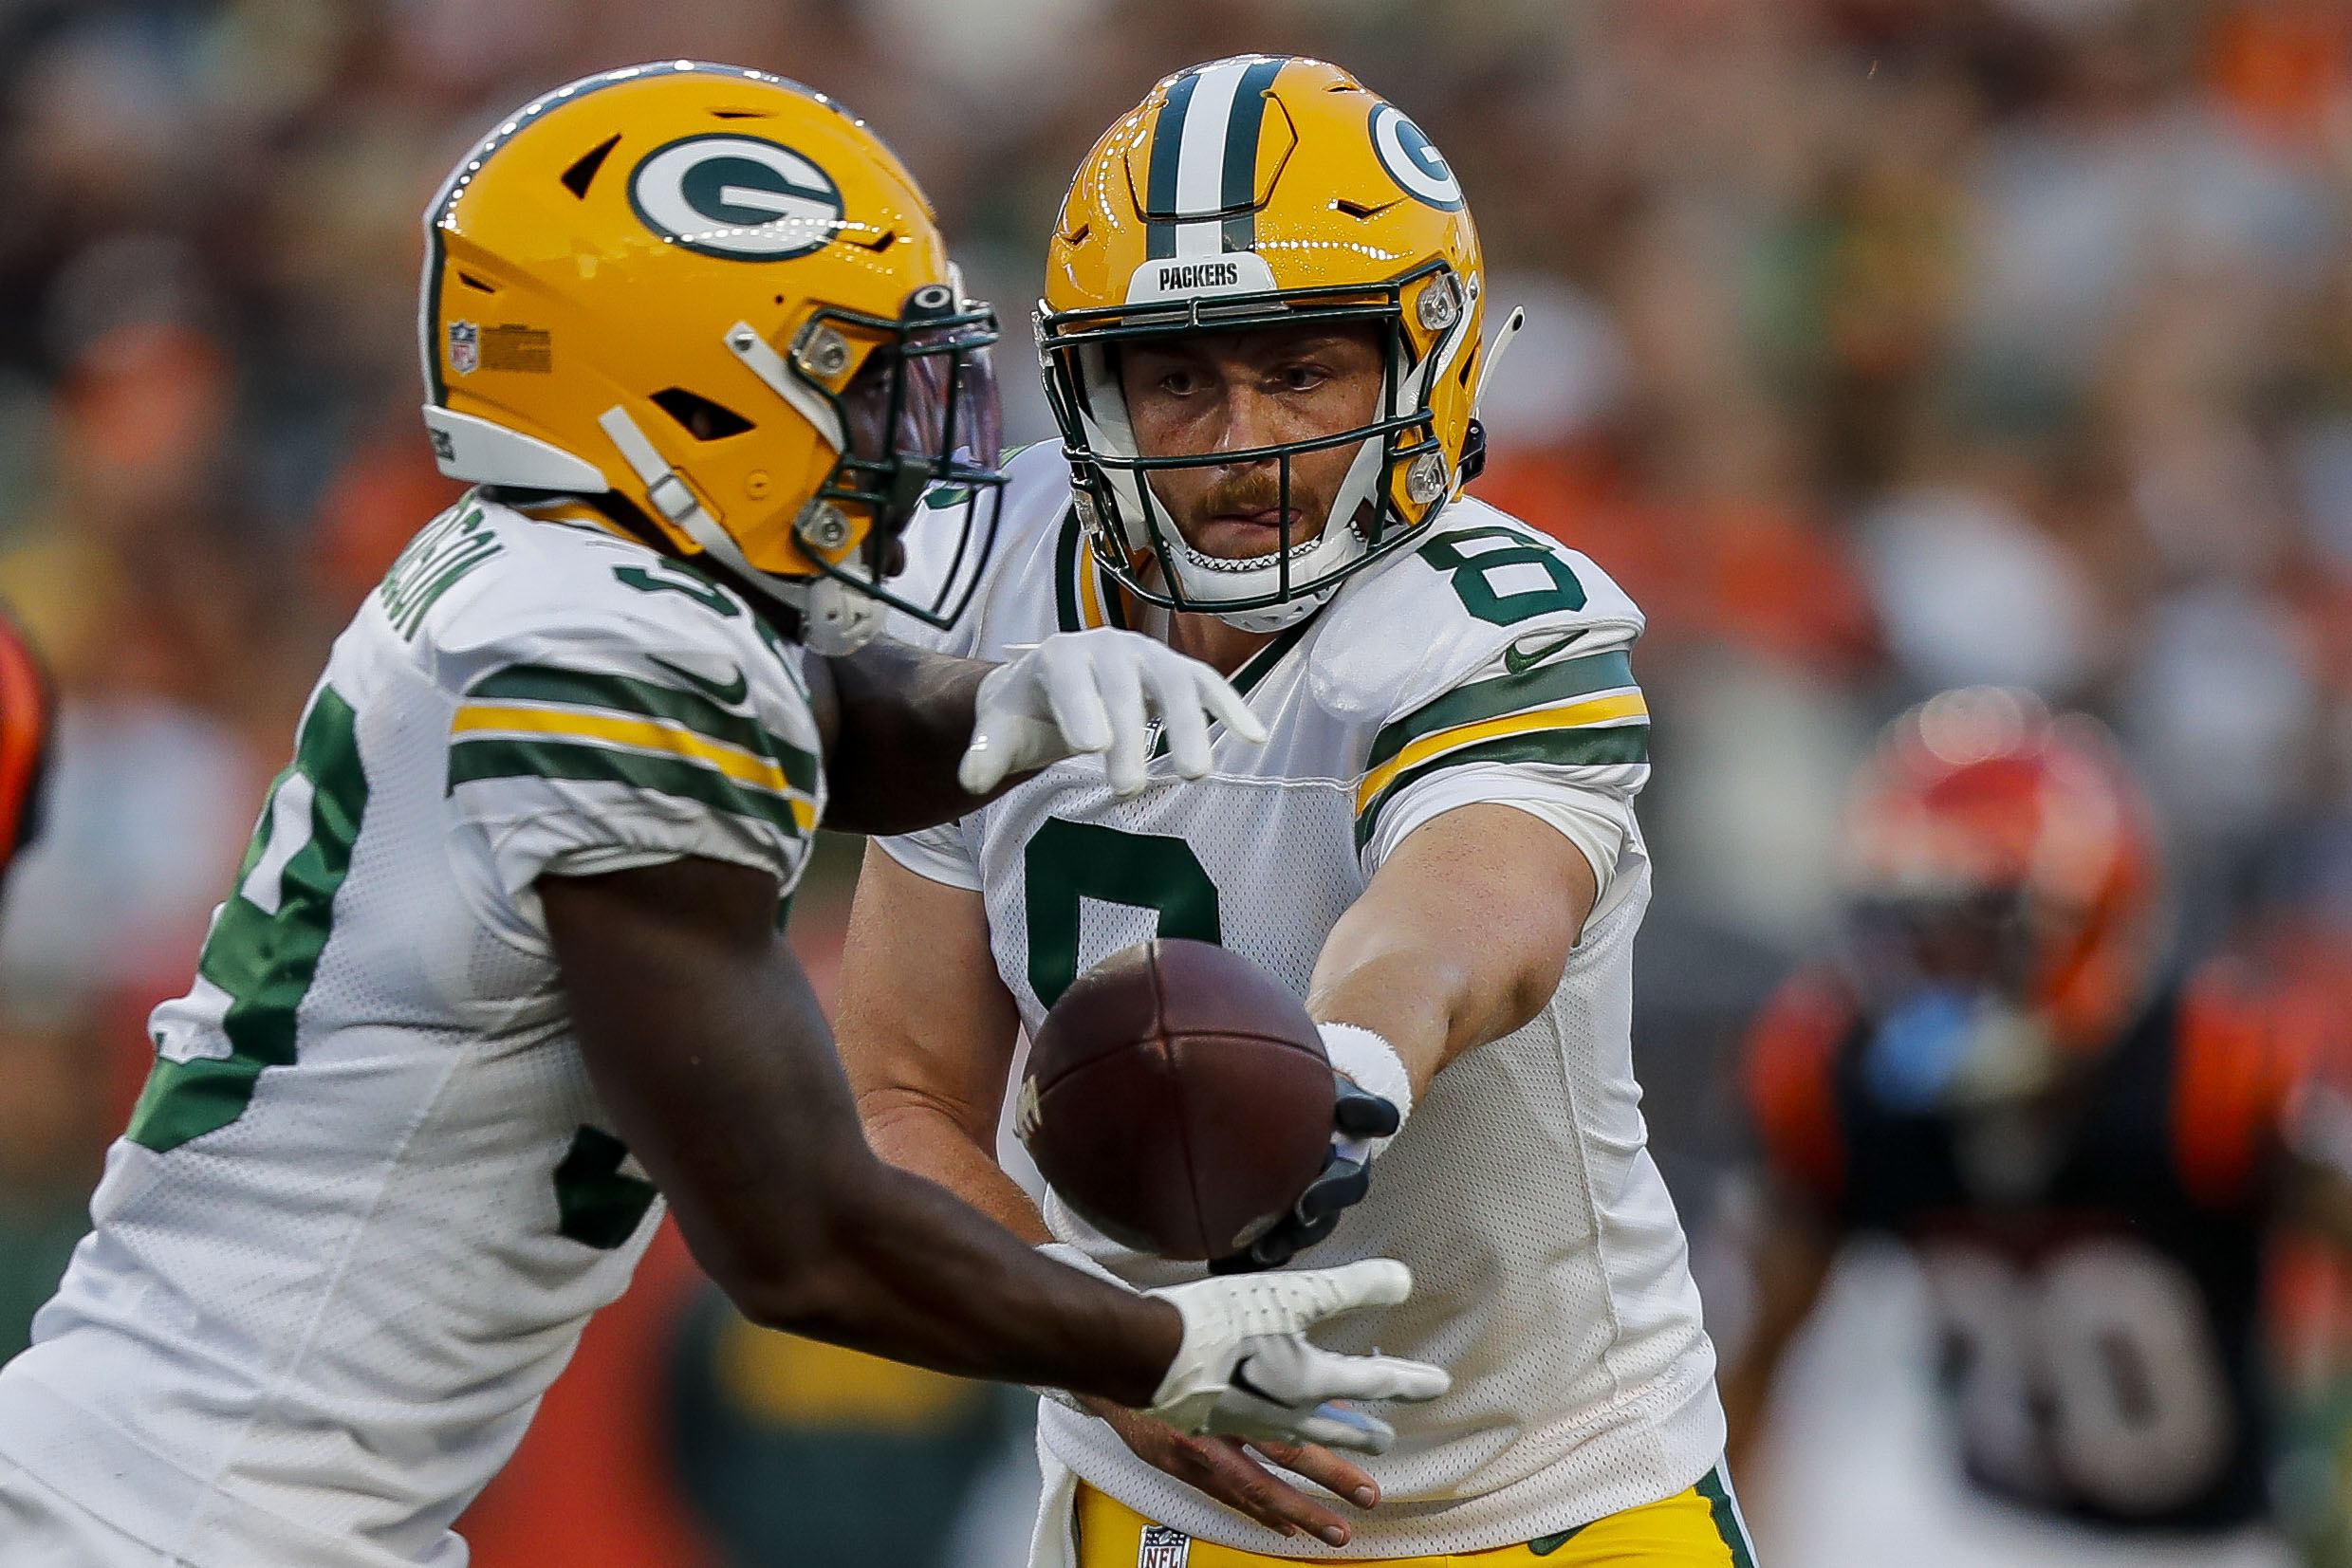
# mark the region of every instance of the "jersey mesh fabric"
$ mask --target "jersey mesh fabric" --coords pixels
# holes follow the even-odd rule
[[[350,712],[347,744],[316,743],[307,718],[296,767],[262,814],[267,832],[216,921],[194,990],[155,1014],[163,1061],[92,1202],[96,1227],[35,1326],[35,1345],[0,1374],[0,1452],[109,1523],[198,1568],[282,1561],[357,1566],[463,1561],[449,1523],[507,1459],[593,1310],[620,1294],[653,1231],[659,1202],[614,1136],[573,1042],[535,896],[517,870],[706,855],[758,864],[789,889],[806,845],[781,805],[750,819],[654,785],[673,784],[725,802],[717,785],[665,769],[715,750],[692,726],[817,748],[796,667],[765,641],[745,608],[631,543],[471,502],[420,534],[433,575],[399,594],[401,567],[339,639],[310,713]],[[689,716],[675,738],[645,716],[519,697],[540,740],[584,747],[636,735],[648,787],[534,776],[525,764],[559,753],[509,747],[463,780],[452,758],[472,730],[459,717],[504,675],[523,668],[614,673],[675,684],[675,696],[604,687]],[[220,1067],[254,1051],[252,972],[285,991],[285,1056],[191,1097],[174,1069]],[[350,811],[340,880],[321,880],[330,819],[314,806],[305,843],[302,802],[332,795]],[[725,716],[680,669],[715,682],[732,668],[746,685]],[[243,970],[226,950],[259,924],[261,969]],[[314,939],[315,968],[288,984],[283,955]]]
[[[1510,766],[1488,776],[1496,796],[1555,797],[1625,824],[1609,890],[1546,1009],[1517,1033],[1471,1051],[1439,1076],[1380,1163],[1370,1194],[1300,1266],[1390,1255],[1413,1265],[1417,1291],[1405,1305],[1354,1315],[1318,1332],[1319,1343],[1431,1358],[1456,1378],[1445,1399],[1388,1410],[1398,1444],[1366,1464],[1385,1496],[1338,1558],[1381,1559],[1479,1550],[1526,1540],[1682,1491],[1716,1462],[1725,1433],[1680,1227],[1646,1145],[1630,1058],[1630,951],[1650,891],[1629,802],[1647,764],[1601,767]],[[955,826],[882,844],[917,873],[984,891],[997,968],[1032,1031],[1060,982],[1149,934],[1213,935],[1303,994],[1324,940],[1400,834],[1357,843],[1360,800],[1375,738],[1496,672],[1531,629],[1547,634],[1528,646],[1621,650],[1639,616],[1596,568],[1483,507],[1465,514],[1525,562],[1539,549],[1581,579],[1590,614],[1564,610],[1519,621],[1481,620],[1426,559],[1409,552],[1361,576],[1269,666],[1235,677],[1272,734],[1260,748],[1219,736],[1211,778],[1184,784],[1159,758],[1143,795],[1117,801],[1094,758],[1059,763]],[[1007,533],[973,620],[983,631],[966,651],[991,658],[1067,626],[1084,593],[1057,591],[1066,501],[1026,457],[1009,489]],[[1098,1421],[1049,1404],[1041,1408],[1041,1442],[1099,1490],[1189,1535],[1272,1557],[1298,1549],[1139,1462]],[[1145,1287],[1199,1277],[1200,1269],[1120,1249],[1048,1197],[1048,1225],[1130,1282]],[[1450,809],[1470,768],[1439,767],[1388,796],[1381,813],[1419,814],[1417,790]]]

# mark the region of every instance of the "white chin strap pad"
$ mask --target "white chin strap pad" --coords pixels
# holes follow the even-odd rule
[[[1473,390],[1470,416],[1476,417],[1483,405],[1485,396],[1508,349],[1525,325],[1526,314],[1524,307],[1515,306],[1497,333]]]

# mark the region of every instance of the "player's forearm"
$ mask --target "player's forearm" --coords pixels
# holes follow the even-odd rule
[[[1495,950],[1496,933],[1483,932],[1411,910],[1368,909],[1361,901],[1327,938],[1310,984],[1307,1009],[1318,1022],[1353,1024],[1381,1035],[1405,1061],[1417,1098],[1442,1067],[1461,1052],[1520,1027],[1542,1007],[1559,982],[1558,967]]]
[[[1326,940],[1310,981],[1308,1009],[1319,1022],[1352,1024],[1382,1035],[1407,1065],[1417,1096],[1454,1056],[1525,1025],[1551,998],[1595,895],[1594,878],[1581,853],[1553,828],[1509,806],[1482,804],[1452,811],[1417,829],[1390,856],[1364,895],[1341,918]]]
[[[936,1185],[906,1172],[884,1167],[853,1174],[825,1196],[824,1232],[787,1279],[747,1292],[746,1311],[771,1326],[956,1374],[1069,1388],[1132,1406],[1148,1403],[1176,1352],[1182,1332],[1172,1309],[1046,1259],[1006,1230],[975,1222],[971,1210]]]
[[[960,1374],[1070,1387],[1121,1400],[1149,1400],[1174,1356],[1182,1329],[1173,1310],[1052,1262],[932,1184],[883,1165],[869,1149],[821,1011],[797,961],[772,932],[774,880],[733,864],[692,859],[585,878],[544,877],[539,885],[583,1060],[623,1138],[668,1198],[695,1258],[752,1319]]]
[[[970,1127],[944,1107],[905,1092],[875,1091],[861,1094],[859,1105],[868,1140],[877,1154],[896,1168],[931,1180],[1033,1245],[1053,1239],[1033,1201],[998,1165],[991,1148],[984,1145]]]
[[[873,835],[909,832],[958,818],[984,803],[957,784],[956,769],[972,735],[976,692],[993,663],[935,655],[882,639],[855,653],[823,661],[838,711],[838,729],[825,756],[829,799],[824,825],[837,830]]]

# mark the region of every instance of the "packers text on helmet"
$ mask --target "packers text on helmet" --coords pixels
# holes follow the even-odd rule
[[[1477,239],[1457,180],[1410,119],[1335,66],[1302,58],[1239,56],[1170,76],[1105,134],[1081,165],[1057,221],[1037,323],[1048,394],[1073,470],[1077,505],[1103,567],[1133,593],[1163,606],[1213,613],[1249,631],[1279,631],[1327,600],[1343,578],[1401,545],[1452,498],[1481,458],[1472,416],[1484,287]],[[1118,354],[1138,340],[1324,323],[1370,323],[1383,338],[1385,378],[1371,423],[1311,439],[1200,455],[1140,453],[1119,381]],[[1156,472],[1266,462],[1280,466],[1282,534],[1272,554],[1242,560],[1213,558],[1189,547],[1152,484]],[[1354,452],[1327,516],[1290,522],[1291,465],[1301,453],[1331,448]]]

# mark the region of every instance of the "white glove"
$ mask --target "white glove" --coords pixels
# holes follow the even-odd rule
[[[1203,778],[1213,767],[1208,723],[1213,717],[1250,744],[1263,744],[1268,732],[1238,693],[1216,672],[1148,636],[1109,627],[1052,636],[984,677],[977,693],[972,738],[957,773],[964,790],[985,796],[1007,777],[1081,753],[1105,753],[1109,784],[1118,797],[1131,797],[1143,789],[1152,719],[1161,722],[1176,772],[1187,780]]]
[[[1401,1302],[1412,1291],[1412,1273],[1402,1263],[1376,1258],[1333,1269],[1223,1276],[1144,1293],[1175,1304],[1183,1319],[1183,1341],[1146,1413],[1183,1431],[1381,1452],[1394,1441],[1393,1428],[1368,1413],[1325,1403],[1337,1399],[1425,1401],[1444,1394],[1452,1385],[1449,1374],[1434,1365],[1384,1356],[1348,1356],[1308,1343],[1303,1330],[1325,1317],[1362,1306]]]

